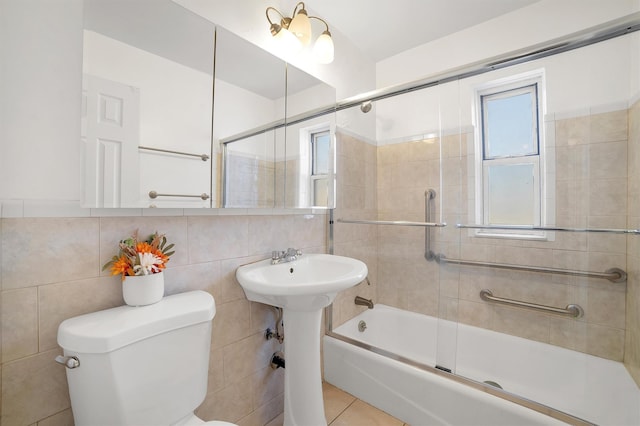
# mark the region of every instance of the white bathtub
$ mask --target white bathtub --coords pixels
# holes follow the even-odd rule
[[[640,391],[621,363],[600,358],[546,344],[400,310],[377,303],[374,309],[368,310],[334,330],[335,334],[342,335],[431,367],[438,363],[453,370],[454,374],[426,371],[329,336],[324,336],[324,375],[326,381],[414,426],[430,425],[542,425],[572,423],[580,424],[580,420],[601,425],[640,425]],[[480,383],[490,381],[499,383],[506,393]],[[358,322],[366,321],[367,329],[363,332],[358,332]],[[474,380],[470,385],[460,376]],[[524,406],[508,400],[521,400]],[[545,415],[556,411],[555,418]]]

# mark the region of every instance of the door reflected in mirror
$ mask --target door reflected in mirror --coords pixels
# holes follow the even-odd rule
[[[142,208],[147,207],[190,208],[288,208],[329,207],[333,205],[334,149],[333,145],[335,90],[317,79],[170,0],[147,2],[116,0],[84,0],[83,98],[81,138],[83,153],[83,208]]]
[[[211,207],[212,143],[211,139],[214,41],[215,25],[169,0],[145,2],[84,0],[83,72],[83,112],[81,133],[84,161],[84,189],[82,206],[90,207]],[[149,197],[153,191],[157,198]]]

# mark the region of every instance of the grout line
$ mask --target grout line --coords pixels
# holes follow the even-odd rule
[[[359,399],[354,397],[354,400],[341,411],[331,422],[328,426],[329,426],[332,424],[343,414]]]

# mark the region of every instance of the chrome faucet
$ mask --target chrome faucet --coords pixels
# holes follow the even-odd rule
[[[272,251],[271,264],[273,265],[286,262],[291,262],[297,260],[298,257],[302,256],[301,250],[292,248],[289,248],[285,251]]]

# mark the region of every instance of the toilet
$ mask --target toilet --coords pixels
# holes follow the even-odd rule
[[[152,425],[184,426],[193,425],[234,426],[230,423],[218,421],[203,422],[193,412],[205,399],[207,388],[212,322],[215,312],[215,302],[211,295],[203,291],[193,291],[164,297],[159,303],[140,307],[122,306],[67,319],[59,325],[57,341],[64,350],[64,356],[55,360],[65,364],[75,426]]]

